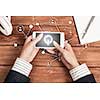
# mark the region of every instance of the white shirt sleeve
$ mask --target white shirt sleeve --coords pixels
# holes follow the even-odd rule
[[[75,81],[87,75],[90,75],[91,73],[86,64],[83,64],[79,66],[74,68],[75,69],[70,70],[69,72],[73,80],[74,81]]]
[[[19,58],[17,58],[14,64],[14,65],[11,70],[17,71],[18,72],[28,77],[32,69],[32,64],[31,64],[23,59]]]

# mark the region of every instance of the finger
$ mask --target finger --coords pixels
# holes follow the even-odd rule
[[[52,54],[55,54],[57,52],[53,51],[55,50],[47,49],[47,53],[48,52]]]
[[[72,48],[70,44],[66,41],[65,41],[64,45],[65,49],[69,50],[67,51],[72,51]]]
[[[60,47],[58,43],[55,41],[53,41],[53,44],[56,48],[58,50],[62,53],[63,53],[64,49]]]
[[[64,57],[61,57],[61,60],[65,66],[69,69],[70,69],[71,65],[66,61]]]
[[[35,40],[34,38],[34,44],[36,44],[42,39],[43,35],[44,34],[40,34]]]
[[[31,35],[25,40],[25,44],[29,43],[32,39],[32,35]]]
[[[70,52],[74,55],[74,52],[71,46],[68,42],[65,41],[65,49]]]
[[[35,48],[32,53],[33,54],[31,54],[34,59],[39,51],[39,48]]]
[[[63,56],[61,56],[61,60],[64,64],[65,66],[67,62]]]
[[[67,45],[68,41],[64,41],[64,47],[67,51]]]

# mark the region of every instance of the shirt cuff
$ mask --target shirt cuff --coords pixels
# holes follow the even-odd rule
[[[28,62],[23,59],[19,58],[17,58],[14,64],[14,65],[11,70],[17,71],[18,72],[28,77],[32,69],[32,65]]]
[[[83,77],[91,74],[91,73],[86,64],[83,64],[79,66],[74,68],[75,69],[73,69],[69,71],[71,76],[73,80],[74,81],[75,81]]]

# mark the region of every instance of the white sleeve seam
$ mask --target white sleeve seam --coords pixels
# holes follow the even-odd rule
[[[73,80],[74,81],[75,81],[87,75],[91,74],[91,73],[86,64],[81,64],[83,65],[78,66],[71,70],[69,72]]]
[[[32,64],[31,64],[28,62],[20,58],[17,58],[14,64],[14,65],[11,70],[17,71],[18,72],[28,77],[32,69]]]

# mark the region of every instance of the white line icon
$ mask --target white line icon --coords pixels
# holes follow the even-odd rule
[[[51,35],[48,35],[44,36],[44,41],[47,45],[48,47],[53,41],[53,37]]]

